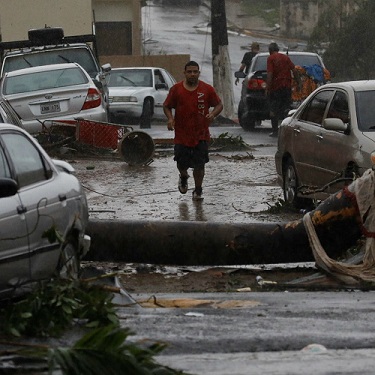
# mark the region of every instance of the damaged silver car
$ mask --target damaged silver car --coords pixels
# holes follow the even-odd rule
[[[80,271],[80,260],[90,248],[90,237],[85,234],[88,218],[88,208],[85,194],[79,180],[72,174],[74,170],[71,165],[63,161],[52,160],[38,143],[24,130],[9,124],[1,124],[0,129],[0,296],[3,297],[17,293],[32,282],[50,278],[56,275],[68,278],[78,278]]]

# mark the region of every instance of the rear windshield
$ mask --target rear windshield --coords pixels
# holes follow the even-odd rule
[[[67,69],[62,69],[47,71],[35,72],[14,76],[6,77],[4,81],[3,92],[6,95],[22,93],[55,88],[84,84],[88,82],[88,78],[80,68],[69,68]]]
[[[295,65],[303,67],[305,65],[307,66],[316,64],[321,65],[321,62],[317,55],[295,55],[289,54],[290,59],[291,59],[294,64]],[[270,55],[264,55],[262,56],[258,56],[254,59],[253,60],[254,62],[252,68],[251,66],[251,71],[267,70],[267,59]]]
[[[54,64],[75,62],[82,66],[93,79],[98,73],[99,69],[94,57],[88,49],[84,48],[70,48],[68,49],[57,49],[27,53],[20,55],[7,56],[4,60],[3,67],[3,73],[25,68]]]

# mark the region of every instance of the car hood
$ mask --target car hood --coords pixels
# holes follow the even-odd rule
[[[363,135],[375,144],[375,132],[373,131],[371,132],[363,132]],[[375,145],[374,146],[375,148]]]
[[[109,95],[112,96],[116,95],[117,96],[132,96],[143,95],[150,92],[152,89],[152,87],[109,87]]]

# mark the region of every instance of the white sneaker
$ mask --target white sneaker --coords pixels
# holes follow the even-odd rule
[[[192,194],[192,199],[197,201],[202,200],[204,199],[202,195],[202,189],[200,193],[200,195],[195,189]]]

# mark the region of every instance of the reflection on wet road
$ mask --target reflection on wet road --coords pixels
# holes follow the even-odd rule
[[[279,217],[271,215],[265,211],[282,198],[282,192],[276,181],[276,175],[273,156],[263,156],[252,159],[231,159],[226,156],[216,154],[210,156],[210,161],[206,167],[206,175],[203,187],[204,201],[192,201],[192,186],[185,195],[180,194],[177,187],[178,174],[172,155],[165,157],[156,157],[153,163],[148,166],[137,166],[131,167],[121,161],[105,161],[77,160],[75,164],[76,174],[86,189],[90,211],[90,217],[98,219],[137,220],[177,220],[186,221],[235,222],[280,221]],[[91,169],[94,163],[95,169]]]
[[[205,215],[205,211],[204,200],[200,201],[192,201],[192,206],[191,204],[190,208],[187,202],[183,202],[179,203],[179,221],[204,221],[202,222],[208,221]]]

